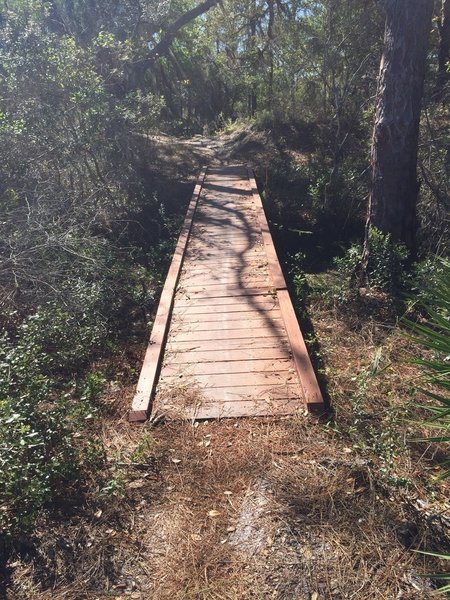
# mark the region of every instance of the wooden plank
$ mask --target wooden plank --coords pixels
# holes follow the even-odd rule
[[[165,358],[165,364],[169,363],[174,364],[200,362],[206,363],[211,362],[218,362],[235,361],[259,359],[291,359],[290,349],[284,348],[280,346],[271,348],[251,348],[239,350],[227,350],[223,349],[211,350],[203,350],[188,352],[169,352]]]
[[[263,314],[269,320],[275,319],[279,320],[283,318],[279,309],[259,311],[254,308],[253,310],[248,310],[248,306],[246,311],[241,310],[239,311],[222,310],[218,311],[216,310],[206,314],[196,312],[188,311],[180,312],[180,309],[175,313],[173,310],[173,323],[179,323],[181,319],[188,319],[190,323],[194,324],[203,323],[207,327],[210,323],[213,330],[215,325],[219,323],[239,321],[250,322],[256,321],[261,319]]]
[[[178,377],[183,374],[190,375],[221,374],[222,373],[250,373],[270,371],[292,371],[294,367],[291,359],[274,359],[270,360],[260,359],[249,360],[205,363],[179,364],[169,364],[163,367],[161,371],[161,376],[166,377],[174,376]]]
[[[322,417],[326,412],[326,408],[310,358],[298,322],[289,294],[288,290],[278,290],[278,297],[283,318],[291,347],[293,358],[308,410],[314,416]]]
[[[248,281],[213,282],[202,281],[198,278],[198,282],[190,281],[183,281],[182,286],[179,288],[189,295],[190,293],[202,294],[203,292],[215,294],[219,296],[225,294],[229,291],[234,291],[236,290],[245,291],[250,288],[253,289],[258,289],[256,288],[267,290],[271,288],[270,281],[266,278],[256,278]]]
[[[274,403],[268,400],[258,400],[234,402],[228,402],[223,404],[219,404],[212,402],[204,402],[197,406],[185,410],[185,417],[190,420],[215,419],[241,417],[275,416],[290,415],[297,413],[300,408],[298,400],[286,399],[282,399],[278,398]]]
[[[197,305],[193,303],[182,306],[176,306],[173,311],[173,315],[180,316],[192,315],[194,318],[203,316],[206,320],[223,311],[228,313],[231,319],[237,313],[263,312],[270,315],[279,311],[279,305],[271,299],[265,302],[259,301],[253,302],[240,302],[236,301],[235,303],[214,305],[205,304]],[[257,298],[257,296],[247,297],[248,299]],[[235,299],[240,301],[240,298]]]
[[[274,372],[272,371],[265,372],[237,373],[193,374],[185,374],[181,373],[171,376],[161,374],[158,384],[167,386],[181,384],[191,384],[195,386],[200,386],[204,391],[205,395],[209,395],[209,388],[229,387],[232,389],[238,386],[248,386],[251,381],[251,387],[262,385],[268,385],[272,386],[289,384],[297,381],[295,370],[287,370]],[[296,388],[299,394],[300,388]],[[250,389],[249,393],[254,394]]]
[[[226,251],[219,248],[214,248],[194,249],[194,248],[187,251],[185,258],[197,260],[209,260],[219,258],[221,263],[224,258],[237,259],[244,253],[242,251],[230,249]],[[247,260],[249,258],[253,260],[265,260],[266,256],[262,247],[247,248],[245,252]]]
[[[203,222],[197,222],[195,227],[192,232],[201,239],[213,237],[214,230],[217,230],[221,228],[228,231],[228,237],[233,237],[238,234],[253,238],[257,236],[261,236],[261,232],[259,224],[255,219],[255,223],[230,222],[226,220],[216,219],[214,223],[210,222],[209,223]],[[214,238],[218,241],[225,238],[221,238],[219,235]]]
[[[249,306],[263,305],[269,303],[274,306],[278,306],[278,297],[271,291],[265,293],[260,291],[260,293],[255,295],[245,296],[205,297],[199,297],[189,298],[180,292],[177,293],[175,309],[181,309],[194,306],[203,307],[220,306],[229,304],[238,305],[246,304]]]
[[[186,300],[191,298],[194,299],[197,295],[199,298],[210,300],[214,298],[246,297],[251,296],[269,295],[275,292],[266,286],[263,286],[255,288],[247,288],[231,286],[225,287],[227,288],[216,290],[206,290],[200,289],[200,290],[180,288],[177,293]]]
[[[273,280],[273,284],[276,289],[286,289],[286,283],[273,242],[268,223],[262,203],[253,174],[249,168],[248,175],[253,198],[257,211],[259,223],[262,232],[262,236],[267,256],[269,271]]]
[[[206,400],[225,403],[230,402],[250,400],[263,400],[290,399],[302,399],[302,392],[299,383],[284,383],[282,384],[277,384],[237,386],[233,386],[227,385],[219,387],[210,387],[206,388],[198,387],[199,397],[203,398]],[[167,388],[162,384],[158,388],[158,393],[163,393]],[[179,383],[179,388],[184,385]]]
[[[142,421],[147,418],[163,355],[163,350],[169,327],[175,292],[177,286],[198,201],[206,174],[207,168],[203,168],[200,174],[191,199],[165,283],[148,345],[129,416],[129,421]]]
[[[264,276],[264,274],[255,273],[254,275],[241,276],[238,274],[218,279],[201,275],[193,277],[184,277],[179,289],[193,289],[202,288],[206,290],[212,290],[231,287],[238,287],[244,289],[247,287],[253,287],[253,288],[262,286],[267,289],[271,287],[271,282],[269,278]]]
[[[240,320],[241,319],[228,320],[226,313],[223,320],[209,321],[205,321],[201,320],[195,321],[188,319],[183,320],[179,319],[173,320],[172,324],[175,340],[180,332],[189,333],[206,331],[210,333],[209,339],[214,341],[220,338],[216,338],[216,332],[236,331],[245,330],[245,332],[262,329],[271,331],[276,328],[277,333],[284,330],[283,321],[281,314],[277,317],[273,317],[269,318],[264,316],[259,315],[259,319],[255,314],[252,319]]]
[[[284,400],[279,399],[275,402],[264,400],[245,401],[235,402],[228,402],[225,404],[219,404],[212,402],[204,402],[197,405],[181,407],[177,405],[167,405],[162,412],[172,418],[179,418],[192,420],[215,419],[241,417],[276,416],[294,414],[299,411],[298,401],[289,399]]]
[[[275,325],[265,327],[241,329],[221,330],[215,331],[213,336],[215,341],[217,341],[219,346],[220,340],[266,337],[271,337],[275,334],[281,336],[286,333],[282,323]],[[171,333],[171,342],[211,340],[212,336],[209,331],[197,331],[179,332],[175,331]]]
[[[183,276],[194,275],[201,272],[212,274],[217,276],[221,274],[231,274],[235,272],[244,273],[251,273],[257,271],[268,275],[268,268],[267,261],[255,259],[245,261],[245,257],[240,256],[231,260],[213,261],[199,264],[195,263],[191,264],[189,269],[185,269],[183,272]]]
[[[166,347],[167,353],[174,352],[189,352],[211,350],[216,350],[220,349],[221,351],[253,349],[272,348],[284,348],[289,351],[289,342],[287,336],[281,337],[277,335],[258,338],[243,338],[224,340],[220,340],[220,345],[216,340],[184,341],[168,341]]]
[[[259,224],[257,220],[253,223],[244,223],[236,221],[231,222],[225,219],[215,219],[213,224],[212,219],[210,223],[202,222],[196,222],[193,232],[199,240],[206,239],[214,239],[219,242],[224,239],[236,237],[241,237],[245,235],[247,240],[258,237],[261,242],[261,232]],[[213,235],[220,227],[228,232],[223,236]]]
[[[223,268],[232,268],[241,269],[254,267],[257,268],[267,268],[267,261],[266,257],[248,257],[248,259],[244,256],[236,257],[225,257],[221,260],[216,257],[209,259],[205,258],[202,260],[195,261],[191,264],[195,264],[196,268],[201,269],[210,269],[219,270]]]
[[[261,232],[258,228],[253,231],[234,230],[219,232],[217,228],[206,230],[193,228],[193,233],[194,231],[200,240],[206,239],[212,241],[233,240],[242,241],[255,240],[261,241]]]
[[[194,287],[205,286],[207,287],[223,285],[221,286],[241,284],[253,287],[251,282],[259,283],[263,283],[267,285],[267,287],[271,287],[271,281],[267,274],[262,271],[255,269],[255,271],[246,275],[240,273],[239,270],[222,275],[221,273],[217,273],[215,278],[210,275],[212,274],[201,274],[197,273],[190,276],[184,276],[180,283],[180,287],[186,288],[188,285]]]
[[[253,277],[269,279],[268,277],[265,266],[250,268],[231,268],[226,266],[218,272],[217,268],[211,268],[207,269],[204,267],[190,270],[183,275],[183,283],[186,281],[194,281],[198,278],[200,280],[205,280],[207,277],[211,283],[227,283],[237,279],[243,281],[247,281]]]

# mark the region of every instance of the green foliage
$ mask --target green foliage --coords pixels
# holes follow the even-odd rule
[[[387,293],[393,297],[401,291],[406,283],[406,269],[409,253],[403,245],[393,243],[389,234],[385,234],[373,227],[370,232],[369,246],[370,250],[367,269],[368,283],[370,287]],[[352,244],[343,257],[337,257],[334,262],[340,278],[344,285],[343,291],[356,283],[356,275],[360,267],[363,251],[362,244]]]
[[[410,283],[412,302],[422,307],[429,305],[433,305],[435,301],[435,290],[439,288],[440,284],[445,278],[445,262],[435,256],[431,256],[417,263],[414,268],[411,275],[411,283]]]
[[[131,37],[140,14],[128,3],[45,2],[41,0],[5,3],[0,9],[0,273],[0,523],[2,540],[12,541],[31,529],[40,510],[56,497],[82,481],[84,469],[102,466],[105,451],[96,436],[87,435],[93,418],[101,409],[98,399],[104,382],[101,373],[89,373],[90,365],[106,349],[112,350],[123,331],[129,329],[138,314],[152,308],[162,265],[171,245],[174,223],[151,186],[145,137],[155,126],[163,106],[161,95],[130,83],[131,65],[139,53],[139,40]]]
[[[427,396],[431,402],[420,406],[430,415],[422,424],[431,431],[431,435],[426,438],[426,442],[434,442],[448,445],[450,441],[450,294],[450,260],[441,259],[433,262],[432,276],[427,283],[426,292],[422,295],[427,299],[423,304],[428,316],[426,323],[419,323],[407,322],[413,333],[415,341],[433,353],[430,358],[416,360],[424,369],[423,381],[433,386],[434,390],[422,389],[421,392]],[[442,594],[450,591],[450,573],[445,574],[430,574],[429,576],[446,584],[439,589]],[[450,478],[450,458],[443,463],[444,470],[438,479]],[[450,555],[427,553],[445,560],[450,560]]]
[[[101,489],[100,492],[101,495],[108,498],[117,498],[119,499],[123,497],[125,493],[125,480],[124,476],[122,472],[118,471],[114,475],[111,479],[107,481]]]
[[[389,234],[385,234],[375,228],[371,228],[369,236],[369,243],[370,251],[368,267],[368,272],[369,282],[371,286],[390,292],[394,292],[400,289],[402,284],[402,279],[409,254],[407,248],[399,244],[394,244]]]
[[[89,461],[89,455],[75,437],[96,414],[95,404],[103,385],[103,378],[98,374],[90,374],[85,380],[63,386],[56,375],[63,368],[70,372],[85,360],[104,337],[104,329],[90,322],[87,315],[71,315],[54,305],[49,304],[21,322],[13,335],[2,334],[0,350],[0,524],[3,538],[11,538],[31,528],[40,509],[56,495],[62,492],[62,488],[79,475],[81,463]]]
[[[150,451],[152,447],[152,438],[148,432],[144,432],[136,448],[131,455],[131,462],[142,462],[148,458]]]
[[[424,423],[436,433],[429,440],[450,443],[450,365],[449,361],[450,353],[450,261],[442,259],[439,261],[442,271],[435,276],[434,282],[430,282],[427,294],[428,302],[424,304],[427,314],[427,322],[423,324],[408,322],[413,332],[415,341],[424,347],[432,351],[432,357],[425,359],[421,359],[417,361],[425,370],[424,381],[443,390],[440,392],[421,390],[432,400],[432,404],[424,407],[430,414],[430,418]],[[442,475],[446,477],[450,476],[450,468]]]

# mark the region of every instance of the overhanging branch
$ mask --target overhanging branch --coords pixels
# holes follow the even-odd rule
[[[151,49],[150,53],[143,62],[145,68],[146,68],[153,64],[158,58],[166,53],[173,42],[178,31],[194,19],[208,11],[221,1],[219,0],[206,0],[183,14],[171,24],[167,27],[161,40]]]

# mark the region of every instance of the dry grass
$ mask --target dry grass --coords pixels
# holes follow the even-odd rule
[[[170,422],[152,429],[132,427],[125,423],[106,422],[102,433],[108,446],[108,460],[124,477],[124,497],[103,499],[95,493],[72,510],[63,507],[60,514],[44,517],[37,531],[32,554],[11,558],[12,579],[8,598],[53,600],[131,597],[145,599],[296,599],[430,599],[435,597],[426,581],[416,575],[423,571],[422,559],[407,549],[427,542],[427,531],[411,521],[406,509],[393,497],[385,497],[374,481],[370,466],[343,445],[339,437],[323,427],[300,420],[249,419],[194,424]]]

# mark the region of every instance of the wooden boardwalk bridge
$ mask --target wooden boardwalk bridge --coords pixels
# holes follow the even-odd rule
[[[177,418],[199,419],[244,416],[292,414],[307,407],[310,413],[319,416],[325,412],[323,400],[286,286],[253,175],[244,166],[227,166],[204,169],[199,178],[190,204],[163,291],[130,414],[130,421],[142,421],[151,416],[165,415]]]

